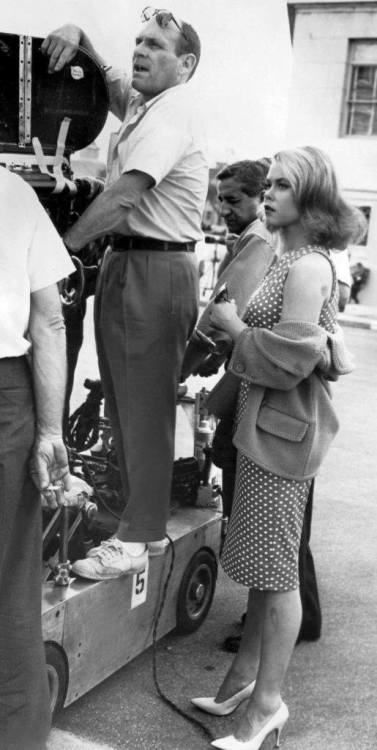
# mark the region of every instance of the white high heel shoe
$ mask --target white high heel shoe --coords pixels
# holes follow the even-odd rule
[[[221,716],[230,714],[245,700],[251,696],[255,685],[255,679],[247,686],[223,702],[216,702],[214,697],[200,697],[191,699],[193,705],[205,712],[215,715]]]
[[[238,740],[232,735],[215,740],[211,743],[213,747],[220,748],[220,750],[259,750],[267,735],[274,731],[276,735],[276,742],[275,747],[280,747],[280,734],[288,718],[289,714],[286,704],[282,702],[281,706],[270,718],[257,734],[250,740],[245,742]]]

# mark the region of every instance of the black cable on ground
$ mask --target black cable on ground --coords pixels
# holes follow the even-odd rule
[[[158,625],[166,598],[167,592],[175,561],[175,551],[174,544],[170,536],[166,535],[169,541],[169,548],[171,551],[171,559],[168,574],[165,581],[162,593],[161,601],[159,607],[154,623],[153,632],[153,641],[152,645],[153,651],[153,678],[155,687],[158,695],[173,711],[192,724],[208,739],[212,741],[214,736],[207,726],[201,721],[192,716],[177,705],[169,698],[165,695],[160,686],[157,673],[157,631]]]

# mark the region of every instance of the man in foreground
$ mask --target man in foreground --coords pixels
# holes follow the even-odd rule
[[[65,489],[69,489],[69,473],[67,455],[62,438],[62,418],[65,387],[65,331],[57,282],[75,270],[63,244],[32,189],[19,177],[0,167],[0,491],[0,750],[44,750],[50,723],[49,695],[41,628],[41,584],[42,540],[40,494],[51,482],[62,481]]]

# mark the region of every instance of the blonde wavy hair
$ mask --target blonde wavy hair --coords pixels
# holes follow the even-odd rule
[[[302,223],[311,244],[319,245],[328,249],[337,250],[344,250],[350,242],[356,244],[365,236],[367,225],[366,220],[362,212],[345,201],[340,193],[333,165],[328,156],[318,148],[306,146],[293,149],[282,150],[275,154],[273,158],[280,165],[291,184],[296,204],[301,216]]]

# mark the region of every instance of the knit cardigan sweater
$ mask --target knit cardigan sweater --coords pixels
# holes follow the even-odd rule
[[[286,321],[275,324],[272,330],[261,328],[246,328],[240,335],[235,344],[228,368],[233,375],[250,383],[246,406],[238,422],[233,441],[237,449],[263,468],[279,476],[300,481],[313,477],[318,471],[339,426],[332,403],[330,387],[324,372],[329,364],[328,332],[319,325],[296,321]]]

